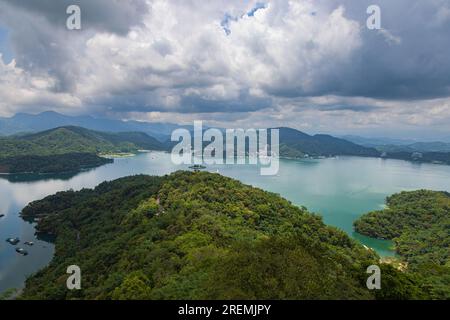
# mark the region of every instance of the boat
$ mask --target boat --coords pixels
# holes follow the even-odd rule
[[[28,252],[22,248],[16,248],[16,252],[24,256],[28,255]]]
[[[190,166],[189,168],[195,171],[199,171],[207,168],[205,167],[207,166],[199,165],[192,165],[194,166]]]
[[[9,238],[5,240],[7,241],[5,242],[7,242],[12,245],[17,245],[20,241],[20,239],[18,238]]]
[[[23,243],[26,245],[31,246],[35,245],[34,244],[34,243],[30,241],[27,241]]]
[[[6,217],[5,216],[5,214],[0,214],[0,218]]]

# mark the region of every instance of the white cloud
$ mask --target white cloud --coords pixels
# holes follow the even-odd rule
[[[61,108],[66,111],[69,108],[76,107],[81,105],[81,101],[77,98],[68,93],[56,93],[52,91],[55,85],[55,79],[45,74],[39,75],[31,75],[21,68],[16,66],[16,61],[14,60],[7,64],[4,63],[0,54],[0,114],[7,115],[17,111],[17,107],[20,106],[20,110],[26,110],[31,111],[36,104],[54,108]]]
[[[444,22],[448,20],[448,9],[439,0],[419,6],[442,7],[432,15],[433,22],[422,26],[437,38],[420,37],[429,44],[423,47],[401,22],[396,22],[389,17],[403,10],[390,2],[381,1],[383,10],[391,9],[390,15],[383,11],[383,29],[374,35],[365,29],[365,7],[360,3],[354,5],[347,1],[297,1],[273,0],[253,11],[259,1],[189,1],[135,0],[130,4],[117,3],[111,8],[105,7],[101,21],[92,20],[92,12],[100,10],[99,6],[81,5],[90,18],[84,22],[82,32],[68,32],[60,22],[59,12],[47,13],[52,6],[27,6],[25,1],[19,7],[9,0],[0,0],[0,4],[9,17],[1,16],[10,31],[17,64],[7,65],[0,60],[0,114],[6,115],[21,111],[43,111],[48,109],[112,115],[122,117],[183,122],[200,117],[223,124],[229,121],[240,124],[283,125],[305,128],[331,129],[331,125],[352,129],[400,124],[406,126],[434,125],[448,119],[447,93],[450,87],[446,70],[450,70],[448,55],[441,53],[434,46],[446,29]],[[421,17],[422,11],[409,8],[409,14]],[[111,17],[121,18],[116,29]],[[416,114],[407,116],[405,109]],[[417,63],[421,59],[428,59],[426,63]],[[356,19],[360,10],[363,19]],[[137,10],[145,5],[147,10]],[[226,19],[226,31],[222,25]]]

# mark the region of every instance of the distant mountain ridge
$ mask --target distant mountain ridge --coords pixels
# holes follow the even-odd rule
[[[382,152],[446,152],[450,152],[450,142],[436,141],[427,141],[405,140],[400,139],[380,138],[368,138],[348,135],[341,138],[363,146],[375,148]]]
[[[100,118],[96,118],[89,116],[69,116],[51,111],[47,111],[35,115],[23,113],[19,113],[9,118],[4,118],[0,117],[0,135],[10,135],[22,133],[27,133],[38,132],[65,126],[74,126],[81,127],[92,130],[108,132],[143,132],[164,142],[174,129],[181,127],[180,125],[168,123],[157,123],[119,120]]]
[[[130,132],[141,132],[155,138],[164,143],[166,150],[174,143],[167,143],[173,130],[180,128],[192,130],[192,126],[184,126],[168,123],[156,123],[95,118],[90,116],[70,116],[64,115],[51,111],[47,111],[42,113],[34,115],[23,113],[19,113],[10,118],[0,118],[0,135],[8,135],[30,133],[45,131],[54,129],[60,127],[80,127],[97,131],[97,136],[99,136],[98,131],[119,133]],[[287,128],[280,128],[280,140],[281,154],[285,156],[298,157],[304,157],[305,155],[318,156],[350,155],[361,156],[378,156],[379,154],[370,148],[366,148],[345,140],[326,135],[319,135],[311,136],[295,129]],[[113,138],[110,134],[108,138]],[[160,145],[159,149],[164,149]]]
[[[292,128],[281,127],[280,129],[280,155],[288,157],[325,156],[335,156],[340,155],[357,156],[376,157],[380,156],[380,152],[375,149],[362,146],[346,140],[334,137],[329,135],[319,134],[312,136]]]
[[[77,141],[80,145],[72,149],[66,148],[66,152],[79,152],[80,148],[84,152],[94,153],[103,152],[97,150],[133,150],[140,149],[163,150],[167,151],[178,142],[170,142],[170,136],[174,129],[183,128],[192,131],[193,126],[183,126],[167,123],[155,123],[94,118],[90,116],[67,116],[51,111],[33,115],[20,113],[10,118],[0,118],[0,134],[15,134],[15,138],[22,138],[15,141],[15,146],[5,142],[12,137],[1,138],[0,151],[4,152],[3,157],[7,156],[12,153],[16,155],[23,155],[24,150],[30,150],[39,151],[38,155],[47,155],[44,150],[50,151],[51,144],[42,143],[40,150],[35,149],[36,145],[30,147],[25,140],[31,138],[40,140],[36,137],[47,134],[58,128],[64,128],[79,136],[68,140]],[[353,136],[348,136],[351,141],[345,139],[323,134],[310,135],[292,128],[280,127],[280,156],[292,158],[325,157],[344,155],[348,156],[379,157],[425,162],[450,163],[450,144],[442,142],[415,142],[385,138],[372,139]],[[377,142],[396,142],[402,145],[371,145]],[[93,139],[87,142],[78,138]],[[17,147],[23,151],[12,149]],[[416,155],[417,151],[424,155]]]

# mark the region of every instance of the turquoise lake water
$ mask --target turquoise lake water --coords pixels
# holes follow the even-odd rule
[[[338,227],[366,245],[376,250],[382,256],[394,255],[391,242],[367,238],[354,232],[352,224],[357,217],[366,212],[383,208],[386,196],[401,191],[425,189],[450,191],[450,166],[411,163],[405,161],[352,157],[340,157],[331,159],[307,160],[280,160],[279,174],[275,176],[261,176],[259,167],[251,165],[233,165],[209,166],[207,170],[237,179],[243,182],[281,195],[297,205],[303,205],[311,211],[322,215],[325,223]],[[54,248],[51,243],[35,238],[33,224],[25,221],[19,217],[19,212],[28,203],[59,191],[71,189],[78,190],[85,187],[94,187],[104,181],[109,181],[125,176],[137,174],[162,175],[189,167],[173,165],[168,153],[152,152],[133,157],[116,159],[114,163],[74,175],[32,176],[0,176],[0,214],[6,214],[0,221],[0,292],[10,288],[21,288],[26,277],[47,265],[53,256]],[[24,247],[29,252],[29,256],[21,256],[15,252],[15,248],[4,240],[10,237],[18,237],[22,240],[19,246],[23,246],[24,241],[35,241],[34,247]]]

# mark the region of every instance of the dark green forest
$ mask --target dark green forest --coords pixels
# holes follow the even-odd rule
[[[0,137],[0,173],[57,173],[77,171],[87,168],[96,167],[113,161],[98,156],[102,154],[127,153],[136,153],[139,149],[152,150],[165,150],[164,146],[160,142],[144,133],[134,132],[112,133],[99,132],[77,127],[62,127],[38,133],[28,135],[5,137]]]
[[[49,155],[75,153],[91,153],[96,154],[107,153],[130,152],[136,152],[140,149],[155,150],[164,150],[163,146],[160,142],[144,133],[133,132],[115,133],[109,133],[93,131],[79,127],[61,127],[34,134],[20,136],[0,137],[0,158],[5,158],[17,156],[33,155],[44,156]]]
[[[354,223],[357,232],[371,237],[394,240],[396,250],[402,259],[408,263],[408,272],[418,275],[423,278],[424,283],[432,298],[443,299],[450,299],[450,193],[420,190],[411,192],[404,192],[388,197],[386,203],[388,207],[384,210],[371,212],[363,216]]]
[[[382,290],[371,291],[366,288],[367,266],[379,263],[379,257],[350,238],[342,231],[325,225],[320,217],[294,205],[277,195],[245,185],[235,180],[215,174],[200,172],[177,172],[165,177],[136,176],[103,183],[93,190],[85,189],[78,192],[61,192],[29,204],[21,214],[28,218],[40,217],[37,228],[39,232],[56,236],[56,253],[49,266],[30,277],[22,294],[21,299],[417,299],[426,297],[416,278],[401,272],[388,265],[381,265],[384,284]],[[73,264],[80,266],[82,273],[82,290],[70,291],[66,289],[66,267]]]
[[[36,173],[40,174],[51,173],[76,172],[80,171],[80,170],[92,168],[113,162],[113,160],[97,156],[98,155],[87,153],[70,153],[66,154],[62,154],[45,156],[19,156],[0,159],[0,172],[13,174],[20,173]]]

